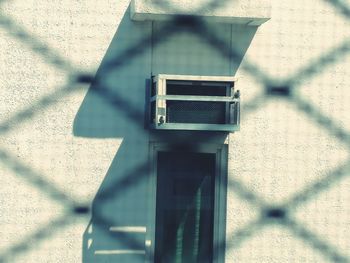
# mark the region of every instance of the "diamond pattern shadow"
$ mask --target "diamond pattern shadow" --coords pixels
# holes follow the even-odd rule
[[[227,245],[225,240],[221,240],[220,246],[226,246],[226,250],[237,249],[245,242],[253,237],[267,225],[276,224],[285,228],[333,262],[350,262],[343,252],[334,247],[302,225],[293,218],[293,210],[298,206],[322,194],[324,190],[333,187],[334,183],[349,175],[350,171],[350,165],[346,164],[337,168],[326,176],[298,192],[280,206],[271,205],[265,201],[253,191],[248,189],[243,183],[230,179],[228,187],[243,200],[254,205],[260,214],[259,218],[233,233],[226,238],[235,241]],[[259,110],[263,99],[275,98],[288,100],[307,115],[311,121],[323,127],[331,136],[336,138],[349,149],[350,145],[350,134],[334,123],[331,118],[325,116],[315,107],[294,94],[293,90],[298,84],[300,80],[311,78],[321,70],[330,64],[336,63],[340,57],[350,52],[349,42],[347,41],[288,79],[278,82],[266,74],[257,66],[248,62],[242,64],[242,69],[247,72],[258,81],[264,84],[265,89],[260,98],[254,99],[248,104],[243,106],[246,112]],[[0,149],[0,156],[3,163],[17,175],[42,191],[48,198],[59,202],[66,208],[67,212],[63,217],[56,218],[53,222],[44,226],[31,236],[23,238],[19,237],[18,242],[0,255],[0,262],[12,262],[16,255],[25,253],[34,248],[32,244],[37,241],[42,242],[49,238],[62,227],[69,225],[76,217],[87,216],[90,212],[89,205],[78,203],[68,197],[53,184],[45,180],[43,175],[38,174],[15,158],[4,149]],[[0,10],[0,27],[11,33],[16,39],[30,48],[36,53],[43,57],[48,64],[53,65],[59,70],[65,70],[70,78],[67,85],[47,96],[42,98],[30,107],[15,113],[11,117],[0,124],[0,134],[9,133],[24,120],[29,120],[36,114],[39,109],[45,109],[55,101],[51,98],[60,98],[68,95],[75,90],[79,88],[79,84],[87,84],[100,81],[90,74],[81,72],[54,51],[46,44],[32,36],[21,27],[10,17],[3,15]],[[188,30],[196,34],[214,48],[218,49],[223,57],[238,57],[236,51],[227,46],[209,30],[200,18],[189,16],[177,16],[160,30],[162,38],[153,38],[152,43],[156,45],[178,30]],[[132,187],[145,177],[146,163],[130,172],[130,176],[115,182],[104,192],[98,198],[102,201],[117,198],[127,188]],[[124,109],[125,114],[131,121],[139,119],[142,113],[135,109],[116,92],[111,93],[105,89],[97,89],[93,91],[103,98],[115,108]],[[140,55],[147,49],[148,38],[129,48],[122,55],[106,66],[105,70],[115,71],[122,67],[130,58]],[[350,21],[350,7],[342,0],[323,0],[329,3]],[[107,218],[96,208],[93,212],[97,217],[97,225],[104,226],[117,225],[116,221]],[[220,1],[212,1],[202,8],[215,8]],[[125,240],[130,244],[137,244],[138,241],[126,235]],[[6,1],[1,0],[0,5]],[[290,80],[298,80],[296,83]]]

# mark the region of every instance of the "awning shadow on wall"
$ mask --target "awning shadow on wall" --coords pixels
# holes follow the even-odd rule
[[[165,22],[158,22],[154,25],[150,22],[134,22],[129,19],[129,8],[125,13],[102,62],[74,120],[73,132],[75,136],[91,138],[121,138],[122,142],[92,203],[92,217],[89,225],[83,234],[83,262],[143,262],[145,255],[145,237],[148,215],[147,205],[148,195],[148,160],[149,134],[147,130],[147,124],[148,118],[145,114],[148,108],[147,100],[149,92],[151,75],[159,73],[174,74],[222,75],[231,75],[235,74],[256,31],[256,27],[249,27],[241,25],[217,25],[210,29],[216,37],[221,35],[224,43],[229,50],[234,49],[233,53],[227,56],[213,43],[207,43],[207,38],[202,39],[200,31],[186,28],[186,25],[178,25]],[[191,46],[189,50],[195,51],[198,44],[207,57],[201,58],[199,53],[187,52],[188,40]],[[213,61],[219,66],[215,67]]]
[[[145,226],[146,222],[139,214],[146,213],[144,178],[147,171],[144,161],[147,149],[146,143],[148,138],[144,128],[145,94],[147,93],[150,74],[150,58],[151,30],[150,23],[142,23],[134,24],[130,21],[128,10],[122,20],[91,85],[74,120],[73,132],[74,136],[93,138],[121,138],[122,142],[92,203],[92,217],[89,225],[83,234],[83,262],[110,262],[114,260],[121,262],[133,262],[133,257],[137,262],[142,254],[122,253],[128,250],[139,250],[140,243],[144,245],[142,233],[137,233],[133,237],[129,238],[126,232],[116,232],[114,226]],[[133,46],[135,50],[140,49],[140,54],[126,57],[124,53]],[[148,38],[149,44],[143,41]],[[140,41],[143,45],[137,46]]]

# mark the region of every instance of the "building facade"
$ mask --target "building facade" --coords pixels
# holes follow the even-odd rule
[[[322,0],[306,3],[299,1],[223,1],[219,3],[192,1],[106,1],[81,2],[59,1],[34,2],[6,1],[0,3],[2,15],[0,29],[1,56],[4,60],[1,76],[1,171],[5,176],[2,192],[2,232],[7,240],[1,247],[0,257],[6,262],[295,262],[348,262],[350,237],[346,230],[350,221],[348,168],[350,120],[348,116],[349,20],[346,4]],[[175,85],[193,85],[201,78],[201,87],[225,83],[225,78],[234,78],[234,91],[240,90],[241,121],[239,131],[217,130],[229,121],[227,115],[219,126],[166,129],[152,110],[151,98],[156,81],[162,75],[182,76],[173,85],[176,92],[182,89]],[[181,104],[179,112],[189,118],[186,104]],[[204,107],[205,119],[211,111]],[[197,95],[212,95],[211,90]],[[223,97],[235,97],[225,91]]]

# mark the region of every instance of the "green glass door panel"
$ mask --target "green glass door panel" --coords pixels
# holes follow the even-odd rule
[[[214,189],[215,175],[215,154],[180,152],[159,152],[157,162],[157,196],[155,258],[155,263],[212,263],[213,251]]]

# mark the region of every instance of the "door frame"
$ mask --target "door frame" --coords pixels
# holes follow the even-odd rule
[[[214,144],[200,143],[179,145],[179,143],[151,142],[150,145],[149,161],[150,165],[149,188],[148,206],[149,208],[148,223],[147,228],[145,246],[146,244],[146,263],[154,263],[155,243],[156,217],[156,208],[157,178],[157,153],[161,151],[169,152],[174,151],[179,151],[205,153],[213,153],[216,157],[215,171],[214,202],[213,242],[213,263],[224,263],[225,259],[226,223],[226,210],[227,188],[228,146],[227,144]]]

